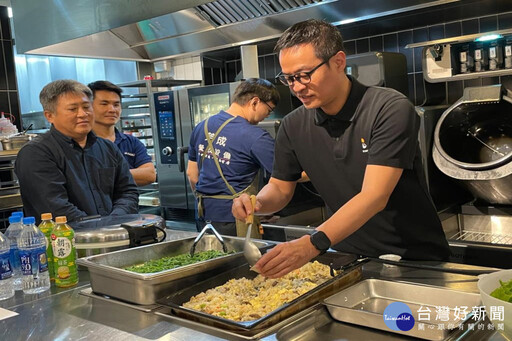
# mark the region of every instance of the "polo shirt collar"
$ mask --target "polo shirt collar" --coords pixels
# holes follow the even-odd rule
[[[120,144],[122,141],[128,139],[125,134],[120,132],[116,127],[115,129],[115,141],[114,141],[116,145]]]
[[[352,84],[349,95],[346,102],[341,109],[336,115],[329,115],[323,112],[322,108],[317,108],[315,111],[315,124],[319,126],[323,125],[328,119],[332,118],[341,121],[346,121],[350,122],[353,120],[355,111],[357,107],[361,101],[368,87],[365,86],[360,83],[351,76],[347,74],[347,76]]]
[[[52,123],[50,130],[50,134],[58,140],[65,143],[65,144],[69,144],[71,146],[79,146],[79,144],[73,139],[63,134],[55,128],[53,124]],[[88,133],[85,149],[91,146],[96,142],[97,138],[95,134],[92,131]]]

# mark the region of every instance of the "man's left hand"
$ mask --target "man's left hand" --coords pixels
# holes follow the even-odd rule
[[[254,269],[267,278],[278,278],[285,275],[291,271],[301,267],[307,263],[313,258],[321,253],[311,244],[309,234],[298,239],[292,241],[279,244],[262,256],[262,258],[255,264]]]

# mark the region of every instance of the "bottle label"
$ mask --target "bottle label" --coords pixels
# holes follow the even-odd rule
[[[9,278],[12,277],[12,268],[10,262],[10,252],[6,252],[1,254],[0,255],[0,280],[4,280]]]
[[[53,242],[52,240],[52,244],[54,255],[54,257],[61,258],[66,258],[70,255],[73,248],[71,242],[68,238],[64,237],[57,237]]]
[[[480,49],[476,49],[475,52],[475,59],[477,60],[481,60],[482,58],[481,50]]]
[[[40,274],[48,270],[48,265],[45,246],[41,247],[36,249],[30,250],[26,250],[20,249],[19,252],[21,265],[22,275],[33,275],[37,274],[38,269]]]
[[[467,53],[465,52],[461,52],[460,55],[460,61],[461,63],[465,63],[467,60]]]
[[[512,45],[508,45],[506,46],[505,47],[505,56],[512,56]]]

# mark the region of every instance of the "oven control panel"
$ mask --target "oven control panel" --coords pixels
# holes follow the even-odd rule
[[[176,123],[176,115],[173,92],[169,90],[169,92],[155,94],[155,110],[156,114],[158,135],[157,136],[159,149],[154,152],[160,154],[160,159],[162,164],[177,164],[177,146]]]

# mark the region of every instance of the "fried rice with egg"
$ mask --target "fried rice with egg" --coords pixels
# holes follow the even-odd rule
[[[240,322],[256,320],[266,315],[330,279],[330,267],[315,261],[289,273],[278,279],[267,279],[260,275],[251,280],[244,277],[239,279],[232,279],[220,286],[213,288],[194,296],[187,302],[182,305],[187,308],[197,310],[208,314]]]

